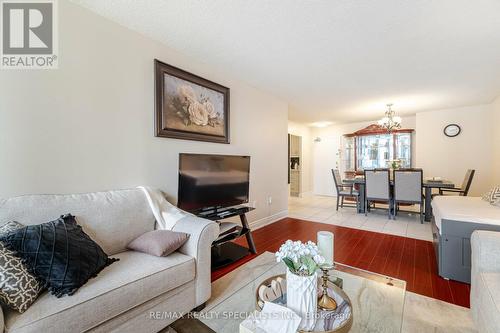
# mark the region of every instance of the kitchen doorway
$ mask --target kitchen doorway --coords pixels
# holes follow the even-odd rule
[[[290,196],[299,197],[301,192],[301,180],[302,176],[301,172],[302,152],[302,137],[300,136],[290,134],[288,135],[289,149],[288,172],[289,178],[289,182]]]

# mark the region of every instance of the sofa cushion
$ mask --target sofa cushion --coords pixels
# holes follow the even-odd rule
[[[441,224],[444,219],[470,223],[474,223],[492,225],[500,225],[500,209],[482,200],[481,197],[457,196],[436,196],[432,201],[432,207],[436,225],[438,228],[440,233],[442,233],[442,229]]]
[[[121,190],[83,194],[59,195],[29,195],[0,200],[0,224],[12,221],[17,221],[24,225],[31,225],[38,224],[53,220],[64,214],[70,213],[76,216],[78,222],[89,236],[102,247],[105,252],[110,255],[125,251],[128,244],[134,239],[148,231],[154,230],[155,220],[143,191],[139,189]]]
[[[474,311],[479,314],[480,314],[483,319],[480,326],[482,332],[499,332],[500,328],[500,273],[481,272],[477,279],[477,283],[474,287],[477,294],[476,299],[473,300],[475,306]]]
[[[0,237],[0,241],[9,249],[16,252],[17,256],[23,259],[29,270],[54,295],[58,297],[65,295],[72,295],[91,278],[96,276],[99,272],[116,260],[107,256],[98,244],[82,231],[82,227],[77,224],[74,216],[67,214],[56,220],[36,225],[25,226]]]
[[[34,304],[22,315],[16,312],[7,310],[5,319],[7,332],[79,332],[87,330],[108,320],[153,298],[193,280],[195,276],[195,263],[193,258],[176,252],[167,257],[157,257],[135,251],[128,251],[114,255],[121,260],[103,270],[96,278],[90,280],[71,297],[57,298],[47,293],[42,294]]]

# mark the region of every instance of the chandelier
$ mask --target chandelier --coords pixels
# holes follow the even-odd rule
[[[387,104],[387,110],[384,117],[378,121],[378,125],[386,129],[389,133],[393,131],[401,128],[401,117],[395,116],[395,113],[391,108],[393,104]]]

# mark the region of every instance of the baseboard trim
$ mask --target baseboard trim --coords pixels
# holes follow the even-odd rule
[[[302,198],[310,197],[313,196],[313,192],[311,191],[305,191],[307,192],[303,192],[299,193],[299,197]]]
[[[265,226],[273,223],[288,216],[288,210],[283,210],[285,211],[282,211],[267,217],[251,222],[250,223],[250,227],[253,231],[254,230],[261,228]]]

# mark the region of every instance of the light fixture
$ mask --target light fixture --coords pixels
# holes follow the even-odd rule
[[[334,124],[332,123],[334,122],[326,121],[319,121],[321,122],[310,123],[309,125],[313,127],[322,128],[327,127]]]
[[[387,104],[387,109],[383,118],[378,121],[378,125],[386,129],[389,133],[393,131],[401,128],[401,123],[402,121],[401,117],[395,116],[395,112],[391,108],[393,104]]]

